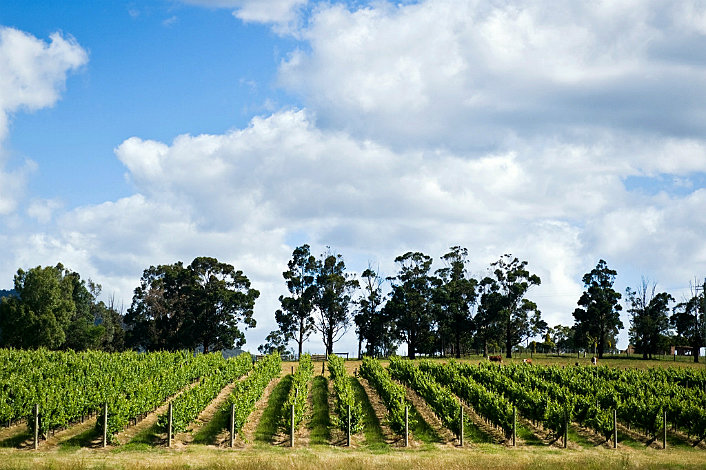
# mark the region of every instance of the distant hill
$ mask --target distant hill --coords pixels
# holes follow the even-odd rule
[[[0,298],[6,297],[15,296],[17,295],[15,290],[13,289],[9,290],[0,290]]]

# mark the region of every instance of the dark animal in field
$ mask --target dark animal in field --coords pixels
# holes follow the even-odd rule
[[[489,361],[492,362],[498,362],[502,363],[502,357],[501,355],[498,355],[494,356],[488,356]]]

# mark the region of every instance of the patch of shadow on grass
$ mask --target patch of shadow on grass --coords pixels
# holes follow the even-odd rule
[[[357,401],[361,403],[364,415],[363,421],[364,427],[363,432],[365,437],[364,446],[375,453],[385,453],[390,451],[390,447],[385,441],[384,435],[379,421],[364,389],[356,377],[350,377],[351,384]]]
[[[225,429],[227,429],[230,421],[229,410],[220,408],[207,423],[203,426],[193,435],[193,444],[215,444],[219,433]]]
[[[152,426],[138,433],[127,443],[119,447],[120,450],[128,451],[129,450],[145,450],[161,444],[163,443],[162,433],[160,431],[158,423],[154,423]]]
[[[313,408],[312,418],[309,424],[310,435],[309,437],[311,445],[322,445],[329,444],[331,437],[331,423],[328,400],[328,380],[323,376],[316,376],[313,380],[313,384],[311,389]]]
[[[423,418],[412,404],[410,403],[409,417],[410,421],[410,432],[414,438],[420,441],[424,444],[429,445],[443,443],[442,439],[439,435]]]
[[[544,445],[543,441],[537,436],[528,428],[519,424],[517,427],[517,436],[524,441],[524,444],[530,446],[540,446]]]
[[[95,440],[102,436],[101,432],[94,425],[91,428],[79,434],[59,443],[59,449],[62,451],[73,451],[83,447],[91,447]]]
[[[290,373],[281,380],[273,390],[269,398],[267,406],[264,411],[257,426],[254,439],[256,443],[271,443],[275,434],[277,433],[280,422],[282,407],[286,400],[292,383],[292,377]]]
[[[33,435],[31,431],[27,430],[27,431],[17,434],[1,441],[0,442],[0,447],[5,448],[15,448],[19,447],[28,440],[33,439]]]

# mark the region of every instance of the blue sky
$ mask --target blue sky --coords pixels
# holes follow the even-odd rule
[[[636,287],[644,275],[681,300],[693,279],[706,276],[706,125],[705,56],[706,4],[696,1],[669,3],[653,1],[587,2],[496,2],[453,0],[322,2],[311,0],[212,0],[116,2],[39,2],[10,0],[0,7],[0,242],[6,248],[0,260],[0,286],[10,287],[16,269],[62,262],[128,303],[145,267],[213,255],[243,269],[262,293],[256,312],[258,327],[246,335],[253,350],[274,326],[273,312],[285,287],[280,275],[295,246],[308,241],[316,254],[329,246],[343,254],[352,271],[362,271],[370,261],[388,275],[395,274],[394,257],[409,250],[420,250],[438,259],[452,245],[467,246],[476,276],[506,252],[526,260],[544,282],[532,292],[549,324],[568,324],[582,289],[580,278],[602,258],[618,271],[617,288]],[[354,351],[356,339],[348,333],[339,349]],[[323,348],[315,337],[311,351]]]

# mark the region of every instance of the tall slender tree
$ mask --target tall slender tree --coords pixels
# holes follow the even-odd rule
[[[427,343],[432,336],[434,321],[434,312],[433,293],[438,281],[429,274],[432,262],[432,258],[420,252],[408,252],[394,259],[399,266],[398,276],[389,279],[392,284],[392,291],[391,296],[384,308],[385,314],[391,319],[394,329],[400,340],[405,341],[408,345],[408,357],[414,359],[421,346]]]
[[[472,314],[477,295],[476,291],[477,281],[470,276],[467,270],[467,249],[459,246],[453,246],[448,253],[441,257],[445,265],[435,273],[440,280],[440,284],[436,290],[435,296],[439,314],[439,329],[448,335],[452,338],[453,354],[460,359],[462,339],[467,339],[474,329],[473,318]]]
[[[360,286],[353,276],[346,272],[345,263],[342,256],[329,251],[323,254],[317,265],[316,288],[316,295],[314,296],[315,314],[314,326],[322,335],[327,356],[333,353],[333,344],[340,340],[350,324],[351,319],[350,312],[354,290]]]
[[[391,336],[391,327],[388,320],[381,309],[384,298],[382,291],[384,280],[369,264],[367,269],[361,274],[362,294],[357,303],[357,312],[354,317],[359,341],[358,346],[358,356],[361,357],[363,340],[366,342],[366,354],[372,356],[382,355],[390,349],[393,341]]]
[[[304,343],[314,330],[314,320],[313,313],[316,290],[317,261],[315,257],[311,255],[309,244],[305,244],[295,248],[292,254],[292,258],[288,263],[288,270],[282,273],[287,285],[290,295],[278,297],[282,308],[275,312],[275,318],[279,328],[270,334],[268,343],[280,350],[283,344],[286,350],[286,345],[291,339],[297,343],[298,357],[301,357]]]
[[[613,286],[617,272],[609,268],[605,261],[601,259],[594,269],[584,275],[582,279],[585,287],[584,291],[578,302],[580,308],[576,308],[573,313],[575,320],[575,342],[583,341],[585,345],[590,346],[593,342],[597,350],[598,357],[602,358],[608,344],[623,326],[619,312],[623,309],[620,304],[621,294],[613,289]]]
[[[486,297],[485,314],[490,322],[495,323],[497,331],[502,332],[502,339],[505,345],[507,358],[512,358],[512,348],[537,331],[536,326],[542,326],[541,314],[536,304],[525,297],[530,288],[541,283],[539,276],[530,273],[526,267],[528,263],[512,257],[512,255],[506,254],[490,266],[494,268],[491,276],[486,277],[480,282],[486,291]]]
[[[669,330],[669,304],[674,301],[673,297],[665,292],[656,293],[656,284],[649,285],[648,281],[643,278],[639,287],[634,290],[628,287],[625,292],[629,306],[628,310],[631,324],[629,335],[630,340],[637,350],[642,353],[644,359],[652,359],[653,355],[658,353]]]
[[[703,284],[697,285],[696,283],[692,284],[692,295],[689,299],[682,302],[675,306],[670,320],[671,324],[676,330],[678,337],[687,343],[692,349],[694,362],[699,363],[700,348],[706,345],[706,279]]]

